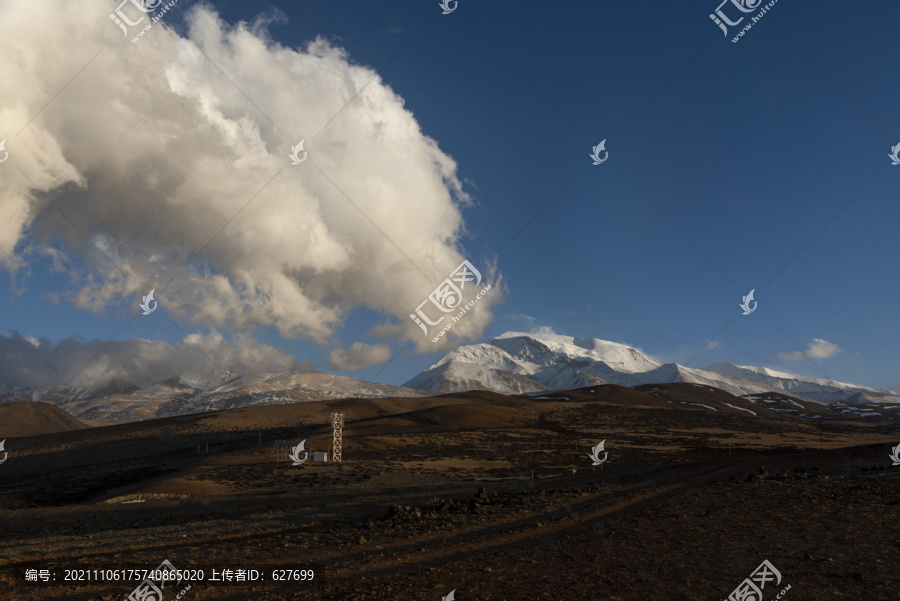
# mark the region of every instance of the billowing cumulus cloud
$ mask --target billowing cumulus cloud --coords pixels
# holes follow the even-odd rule
[[[192,334],[175,343],[134,338],[126,341],[85,340],[78,338],[68,338],[55,343],[46,338],[40,339],[15,333],[0,336],[0,382],[42,388],[68,384],[77,387],[102,384],[112,380],[125,380],[142,388],[179,375],[192,385],[202,387],[211,383],[220,383],[225,369],[237,374],[260,373],[270,371],[309,370],[310,365],[297,363],[293,357],[249,337],[238,335],[234,341],[227,341],[218,331],[208,335]]]
[[[813,359],[831,358],[839,354],[843,350],[838,345],[822,339],[814,338],[806,351],[802,352],[789,352],[779,353],[779,358],[784,361],[793,360],[800,360],[806,357]]]
[[[480,334],[501,296],[497,270],[483,266],[496,287],[436,346],[408,316],[465,257],[458,242],[465,230],[460,208],[470,202],[458,179],[456,162],[423,132],[403,101],[371,68],[354,63],[344,50],[318,38],[297,49],[283,46],[267,37],[265,18],[251,25],[224,23],[209,5],[188,8],[185,39],[164,24],[182,16],[173,11],[135,44],[107,17],[120,3],[90,0],[53,3],[6,0],[0,5],[0,59],[4,74],[0,108],[0,133],[11,156],[0,172],[0,263],[27,285],[28,260],[46,256],[75,283],[53,299],[101,314],[120,306],[134,307],[151,288],[170,315],[199,327],[236,331],[272,326],[284,336],[330,344],[351,311],[362,306],[385,317],[371,333],[413,342],[426,350]],[[340,350],[334,363],[357,364],[388,358],[378,345],[364,351]],[[301,165],[292,165],[287,153],[303,138],[308,157]]]

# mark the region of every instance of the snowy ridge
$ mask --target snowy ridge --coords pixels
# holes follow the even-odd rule
[[[629,386],[659,383],[687,382],[715,387],[736,395],[760,394],[770,392],[784,393],[810,400],[830,404],[838,402],[865,403],[900,403],[900,396],[891,392],[830,380],[803,377],[765,368],[718,363],[703,369],[689,368],[673,363],[663,363],[636,349],[623,344],[597,339],[579,338],[554,334],[507,332],[486,343],[462,346],[449,353],[428,369],[406,382],[404,386],[444,393],[478,389],[514,394],[552,390],[559,391],[606,383]]]
[[[225,381],[217,377],[196,378],[176,377],[141,388],[125,381],[113,381],[87,388],[62,386],[44,389],[36,389],[18,386],[0,386],[0,401],[40,400],[51,403],[80,418],[114,423],[118,423],[226,409],[276,404],[312,402],[349,397],[364,398],[429,396],[430,392],[357,380],[353,378],[315,372],[286,371],[286,372],[231,376]]]

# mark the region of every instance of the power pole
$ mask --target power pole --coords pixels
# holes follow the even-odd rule
[[[339,463],[342,461],[342,433],[344,420],[344,416],[343,412],[335,412],[331,414],[333,429],[333,437],[332,460]]]

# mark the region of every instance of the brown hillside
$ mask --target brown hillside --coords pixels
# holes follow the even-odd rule
[[[0,439],[58,433],[95,427],[95,423],[85,420],[81,420],[51,404],[37,401],[21,401],[15,402],[0,403]]]

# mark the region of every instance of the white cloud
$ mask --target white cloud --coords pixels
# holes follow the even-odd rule
[[[531,333],[543,336],[553,336],[557,335],[553,328],[545,325],[546,326],[542,326],[532,329]]]
[[[779,353],[779,358],[784,361],[797,360],[801,360],[805,358],[804,356],[814,359],[830,358],[835,356],[842,352],[842,349],[837,345],[822,339],[814,338],[806,351],[802,352],[789,352]]]
[[[722,344],[718,341],[713,341],[715,340],[711,341],[707,344],[707,348],[711,349],[716,348],[720,348]]]
[[[167,25],[181,14],[173,11],[135,44],[107,17],[119,3],[105,0],[74,0],[62,4],[7,0],[0,4],[0,59],[4,66],[4,92],[0,97],[0,121],[10,154],[0,189],[0,263],[13,273],[28,271],[28,257],[43,253],[75,283],[59,300],[99,314],[123,305],[133,308],[152,287],[161,308],[197,326],[239,330],[273,326],[283,335],[329,343],[352,310],[362,306],[385,316],[387,322],[375,330],[435,350],[408,315],[465,258],[458,243],[465,230],[460,208],[470,201],[457,177],[457,163],[425,135],[404,102],[371,68],[353,63],[345,51],[319,38],[296,50],[273,42],[264,30],[271,17],[231,27],[207,4],[187,9],[188,35],[214,64]],[[477,304],[472,321],[485,328],[501,295],[490,293]],[[303,138],[310,158],[300,166],[291,166],[287,154]],[[454,338],[481,336],[472,323],[453,327]],[[495,288],[501,277],[490,268]],[[19,135],[12,135],[40,113]],[[189,267],[168,283],[193,258]]]
[[[15,332],[9,335],[0,335],[0,383],[10,383],[41,388],[62,385],[83,386],[102,383],[112,379],[123,379],[141,387],[151,385],[175,376],[182,376],[196,385],[219,381],[220,371],[228,369],[237,374],[248,374],[295,369],[308,370],[308,365],[296,363],[294,358],[272,347],[240,335],[228,342],[218,331],[207,335],[192,334],[175,343],[137,339],[107,342],[103,340],[88,341],[78,338],[64,339],[55,344],[48,338],[36,339]]]
[[[533,330],[537,321],[537,318],[526,314],[513,314],[508,316],[509,318],[516,321],[520,321],[525,323],[525,327],[529,330]]]
[[[385,345],[370,345],[360,342],[355,342],[348,348],[333,350],[330,355],[330,363],[329,368],[339,370],[355,370],[382,363],[390,359],[391,353],[390,348]]]

